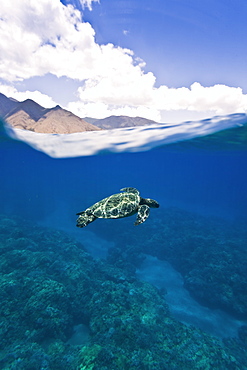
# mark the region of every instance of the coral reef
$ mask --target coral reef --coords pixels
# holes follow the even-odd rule
[[[131,266],[140,261],[136,254],[131,262],[120,268],[104,261],[96,261],[84,250],[83,246],[61,232],[29,225],[25,221],[1,216],[0,221],[0,294],[1,298],[0,317],[0,367],[4,370],[77,370],[102,370],[145,369],[149,370],[180,369],[244,369],[247,358],[244,349],[247,329],[243,328],[237,351],[235,341],[232,352],[229,344],[225,344],[195,328],[186,326],[178,322],[171,317],[164,298],[158,290],[150,285],[136,280]],[[89,328],[88,342],[81,345],[71,345],[69,339],[73,334],[73,326],[83,324]]]
[[[243,222],[233,223],[223,220],[204,217],[178,209],[173,208],[163,211],[162,217],[151,224],[146,225],[145,230],[132,234],[128,233],[123,228],[121,240],[117,245],[117,249],[110,251],[109,262],[118,265],[120,260],[122,265],[131,264],[132,271],[138,266],[141,259],[141,252],[149,254],[170,262],[184,277],[185,286],[196,299],[205,305],[214,308],[220,308],[239,318],[247,319],[247,252],[246,248],[247,240],[247,229]]]

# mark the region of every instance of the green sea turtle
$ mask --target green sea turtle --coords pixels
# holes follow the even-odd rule
[[[150,207],[154,208],[158,208],[159,206],[158,202],[152,199],[144,198],[140,197],[138,190],[132,187],[127,187],[122,189],[121,188],[122,193],[114,194],[96,203],[84,211],[77,213],[78,217],[76,226],[82,228],[86,226],[98,218],[102,218],[113,219],[127,217],[133,215],[137,212],[137,217],[134,224],[138,225],[144,222],[148,218],[150,211]]]

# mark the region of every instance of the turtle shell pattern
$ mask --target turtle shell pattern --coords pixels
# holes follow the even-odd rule
[[[114,194],[98,202],[89,208],[86,212],[90,210],[93,215],[98,218],[110,218],[108,219],[120,218],[130,216],[134,214],[138,211],[138,207],[140,202],[140,197],[138,192],[124,192],[122,193]]]

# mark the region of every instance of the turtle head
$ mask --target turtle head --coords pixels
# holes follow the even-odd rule
[[[141,206],[143,204],[147,205],[152,208],[159,208],[159,203],[156,201],[152,199],[146,198],[141,198],[140,202]]]

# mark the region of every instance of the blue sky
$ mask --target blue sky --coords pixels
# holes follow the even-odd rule
[[[247,94],[247,45],[244,40],[247,30],[247,2],[242,0],[186,0],[167,0],[117,1],[101,0],[101,3],[94,6],[94,11],[84,11],[84,19],[89,21],[96,31],[96,40],[100,43],[112,42],[117,45],[131,49],[146,62],[146,71],[153,71],[157,79],[157,85],[164,84],[170,87],[190,86],[195,80],[206,86],[218,83],[236,87],[240,86]]]
[[[247,3],[243,0],[186,0],[156,0],[150,1],[126,0],[41,0],[37,3],[32,0],[9,0],[8,4],[2,4],[0,12],[0,48],[1,61],[0,80],[0,92],[20,100],[31,98],[46,107],[58,104],[82,117],[90,116],[96,118],[124,114],[132,116],[141,116],[161,122],[178,122],[190,119],[199,119],[238,112],[247,112],[247,45],[245,40],[247,32]]]

